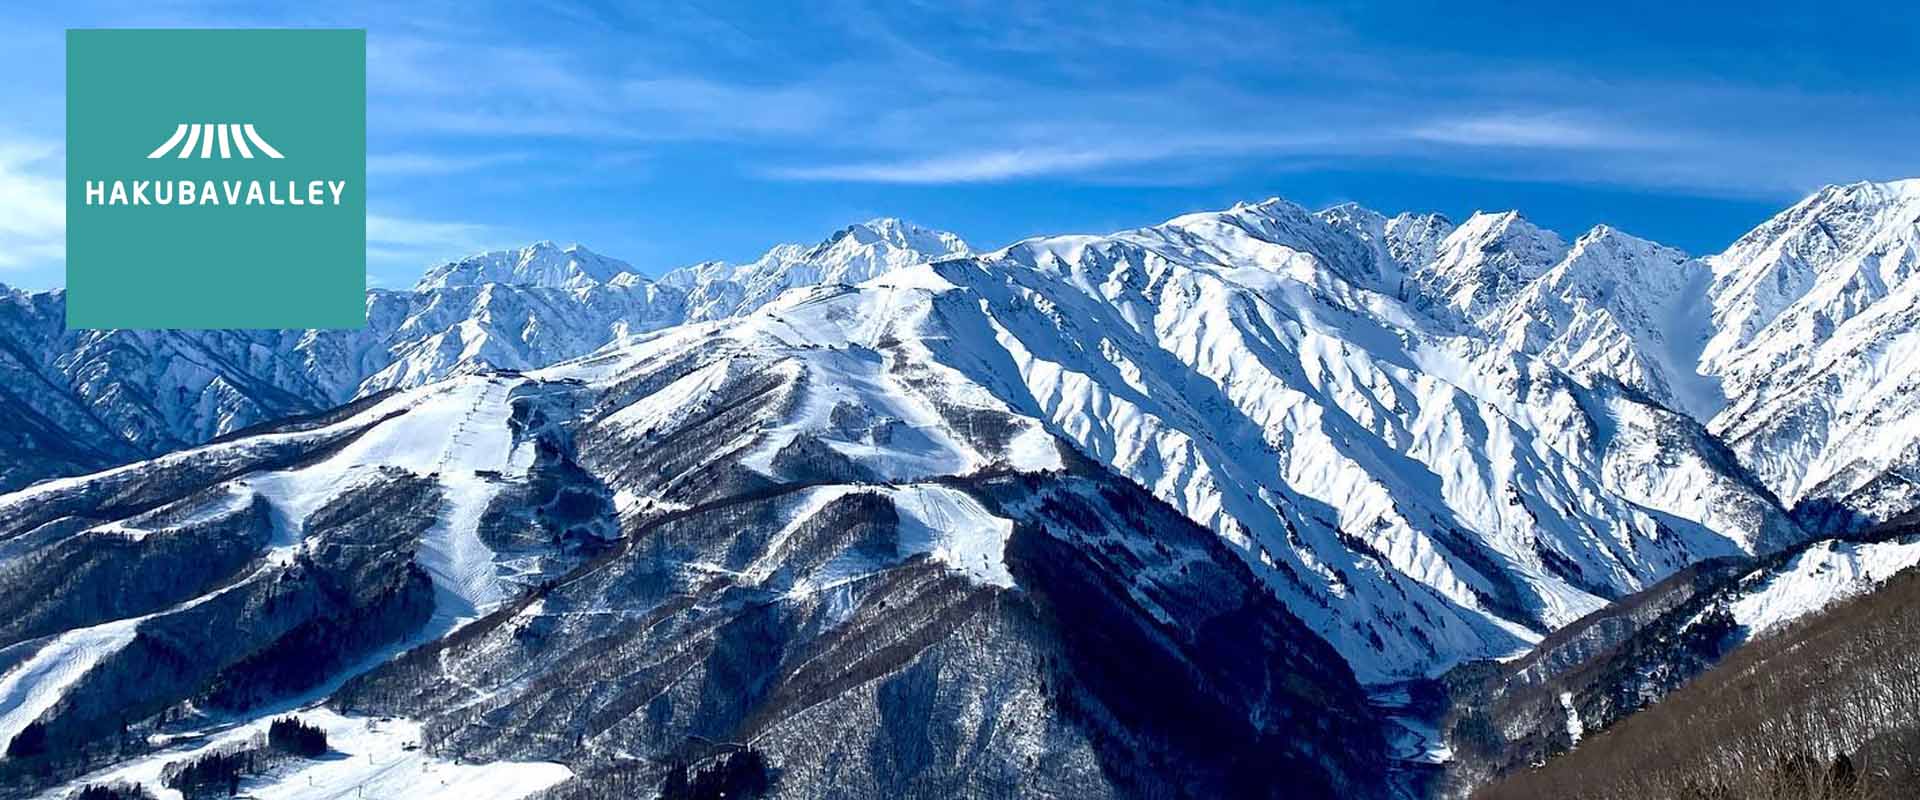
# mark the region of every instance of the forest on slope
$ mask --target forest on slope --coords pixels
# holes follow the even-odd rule
[[[1920,617],[1911,612],[1920,602],[1920,570],[1907,570],[1873,592],[1836,604],[1736,650],[1716,667],[1650,707],[1580,741],[1577,747],[1537,768],[1514,773],[1474,794],[1480,800],[1556,797],[1572,800],[1729,800],[1742,797],[1775,800],[1875,800],[1910,797],[1920,782]]]

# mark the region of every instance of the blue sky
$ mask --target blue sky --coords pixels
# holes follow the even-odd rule
[[[1108,231],[1276,194],[1314,208],[1351,199],[1384,211],[1519,209],[1534,221],[1572,235],[1600,221],[1695,252],[1713,252],[1778,208],[1826,183],[1920,175],[1919,12],[1890,5],[1620,3],[1562,12],[1544,5],[1357,2],[1322,4],[997,3],[613,4],[257,4],[138,2],[0,8],[0,104],[0,283],[37,288],[62,284],[63,29],[73,26],[343,26],[369,29],[369,272],[378,285],[405,286],[430,262],[539,239],[581,242],[654,273],[700,259],[749,259],[776,241],[814,241],[848,223],[884,214],[954,231],[981,247],[1044,233]]]

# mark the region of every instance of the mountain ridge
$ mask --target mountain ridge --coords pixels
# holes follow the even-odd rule
[[[298,695],[345,719],[389,715],[421,731],[423,771],[463,760],[545,764],[559,797],[656,790],[701,771],[798,795],[995,792],[1019,775],[1055,775],[1058,795],[1097,798],[1195,790],[1220,795],[1386,796],[1440,756],[1409,710],[1378,699],[1447,673],[1532,652],[1560,664],[1612,610],[1714,564],[1770,564],[1731,614],[1757,631],[1920,556],[1805,544],[1903,508],[1901,448],[1920,450],[1920,416],[1883,396],[1899,387],[1918,230],[1905,187],[1826,190],[1705,260],[1600,225],[1569,242],[1511,212],[1447,218],[1265,200],[1103,235],[1040,236],[979,253],[957,238],[883,217],[737,265],[707,261],[649,281],[618,260],[546,242],[435,266],[415,290],[369,292],[369,331],[64,332],[56,294],[8,292],[0,306],[0,400],[23,410],[0,439],[59,477],[0,495],[0,580],[12,623],[0,627],[0,770],[47,768],[62,781],[113,769],[154,770],[183,751],[149,748]],[[1769,319],[1734,344],[1784,359],[1766,375],[1725,366],[1713,341],[1750,310]],[[1745,277],[1808,266],[1801,296],[1761,309]],[[1793,473],[1776,464],[1870,433],[1887,441]],[[1835,485],[1819,516],[1795,480]],[[1559,701],[1599,725],[1604,696]],[[1276,753],[1297,783],[1270,780]]]

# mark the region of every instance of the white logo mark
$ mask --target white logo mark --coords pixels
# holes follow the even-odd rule
[[[178,125],[172,135],[165,143],[148,155],[147,159],[160,159],[179,145],[178,158],[184,159],[192,157],[198,144],[198,157],[204,159],[215,158],[216,140],[219,159],[229,159],[234,149],[242,159],[254,159],[254,149],[269,159],[283,159],[283,155],[260,137],[253,124],[193,124],[183,123]]]

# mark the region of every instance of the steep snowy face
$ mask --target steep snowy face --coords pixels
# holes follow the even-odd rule
[[[1704,356],[1712,366],[1735,374],[1766,371],[1771,364],[1732,363],[1775,354],[1768,340],[1785,337],[1815,344],[1831,336],[1837,327],[1901,285],[1915,271],[1915,227],[1920,218],[1920,178],[1887,183],[1862,183],[1828,187],[1779,214],[1734,243],[1727,251],[1711,259],[1716,278],[1711,291],[1717,332]]]
[[[0,289],[0,371],[7,379],[0,404],[20,409],[20,414],[0,417],[0,449],[23,476],[33,471],[32,463],[54,458],[94,468],[180,447],[263,421],[316,409],[309,399],[320,395],[311,379],[262,345],[258,331],[131,331],[69,330],[65,327],[64,292],[22,292]],[[22,485],[0,480],[0,486]]]
[[[1345,203],[1315,213],[1318,218],[1369,245],[1374,252],[1374,262],[1379,268],[1383,287],[1398,293],[1405,275],[1429,264],[1437,257],[1441,244],[1456,228],[1445,216],[1433,213],[1425,214],[1402,213],[1390,219],[1379,213],[1353,203]]]
[[[1699,355],[1712,331],[1704,303],[1711,274],[1705,265],[1675,250],[1601,226],[1580,237],[1559,263],[1487,317],[1482,327],[1505,347],[1537,355],[1587,381],[1602,375],[1645,393],[1654,400],[1704,421],[1711,418],[1724,404],[1717,382],[1696,372]]]
[[[84,472],[135,458],[140,452],[126,443],[63,381],[50,378],[49,355],[68,351],[78,336],[64,328],[64,292],[29,292],[0,288],[0,348],[0,488],[21,486],[43,478]]]
[[[1225,211],[1187,214],[1160,225],[1115,235],[1113,239],[1146,247],[1177,261],[1222,265],[1253,265],[1282,271],[1297,268],[1326,271],[1328,277],[1356,287],[1376,288],[1385,270],[1371,244],[1347,230],[1288,201],[1272,198],[1258,203],[1241,203]],[[1379,216],[1363,210],[1354,212],[1360,220]]]
[[[1920,179],[1889,183],[1829,187],[1774,218],[1713,259],[1712,304],[1718,330],[1703,354],[1703,369],[1722,375],[1730,403],[1711,425],[1787,503],[1838,503],[1882,520],[1920,500],[1911,485],[1920,472],[1920,402],[1914,399],[1920,383],[1920,363],[1912,356],[1920,342],[1916,327],[1920,282],[1912,279],[1920,260]]]
[[[346,346],[370,354],[367,364],[375,370],[361,378],[348,396],[360,396],[384,389],[417,386],[440,378],[492,368],[527,370],[582,355],[623,338],[680,323],[684,315],[684,298],[679,292],[642,280],[628,280],[630,273],[605,284],[585,286],[568,291],[496,284],[473,287],[453,287],[428,293],[382,293],[369,299],[369,329],[378,335]],[[325,334],[295,346],[303,355],[330,345]],[[316,354],[306,361],[325,364],[327,359]]]
[[[1549,270],[1567,254],[1567,246],[1557,234],[1534,226],[1513,211],[1502,213],[1477,213],[1441,240],[1432,259],[1419,266],[1409,275],[1407,295],[1417,297],[1430,312],[1441,318],[1467,324],[1477,322]],[[1409,233],[1421,229],[1416,225]]]
[[[1412,267],[1423,266],[1432,262],[1438,257],[1441,246],[1457,227],[1447,217],[1434,213],[1424,214],[1402,213],[1387,222],[1385,234],[1389,254],[1396,263]]]
[[[1348,276],[1371,282],[1365,245],[1353,239],[1328,262],[1301,246],[1338,229],[1309,216],[1246,207],[1105,237],[1038,238],[993,254],[896,271],[859,287],[789,295],[734,326],[781,324],[816,343],[883,342],[921,352],[915,358],[1061,437],[1231,542],[1293,610],[1333,644],[1364,679],[1386,679],[1426,673],[1461,658],[1509,654],[1604,602],[1701,558],[1775,547],[1800,535],[1774,504],[1691,419],[1603,386],[1586,387],[1544,361],[1428,329],[1433,323]]]
[[[812,247],[795,244],[778,245],[753,262],[736,266],[720,262],[705,262],[671,272],[661,278],[661,283],[688,292],[687,320],[696,321],[722,318],[747,313],[769,302],[780,293],[790,288],[832,283],[857,283],[905,266],[967,255],[970,248],[954,234],[928,229],[894,218],[882,218],[847,227]]]
[[[577,244],[563,249],[546,240],[518,250],[491,251],[448,263],[430,270],[414,287],[417,292],[456,287],[475,287],[490,283],[564,290],[576,290],[610,282],[620,275],[634,275],[632,268],[624,262],[596,254]]]

